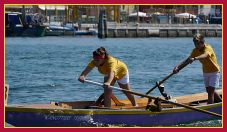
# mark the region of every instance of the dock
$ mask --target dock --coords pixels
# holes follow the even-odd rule
[[[192,37],[194,34],[199,33],[203,34],[207,37],[222,37],[222,25],[216,24],[156,24],[136,23],[119,23],[107,22],[107,26],[106,30],[108,31],[103,31],[103,36],[105,36],[108,38],[131,37]]]
[[[200,33],[207,37],[222,37],[222,25],[220,24],[160,24],[142,23],[130,22],[122,23],[112,22],[108,22],[106,19],[105,11],[100,12],[98,27],[98,37],[101,38],[121,38],[128,37],[126,38],[145,37],[192,37],[195,33]]]

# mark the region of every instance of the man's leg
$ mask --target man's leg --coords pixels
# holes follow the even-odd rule
[[[111,100],[112,92],[112,88],[104,88],[104,106],[107,107],[111,107]],[[113,86],[115,84],[116,80],[113,80],[110,85]],[[108,78],[106,77],[104,77],[104,82],[106,82]]]
[[[211,87],[206,87],[206,90],[208,94],[208,104],[210,104],[214,103],[214,92],[215,88],[214,88],[210,86]]]
[[[214,73],[204,74],[204,80],[206,88],[206,90],[208,94],[208,104],[211,104],[215,102],[222,102],[222,100],[218,93],[215,91],[215,87],[216,89],[219,85],[219,83],[220,73],[218,72],[216,73]]]
[[[127,92],[124,92],[124,93],[130,101],[131,102],[133,106],[137,106],[134,95],[131,94]],[[130,86],[129,83],[125,84],[118,83],[120,87],[120,88],[128,90],[130,90]]]

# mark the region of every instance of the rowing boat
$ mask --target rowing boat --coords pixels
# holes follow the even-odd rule
[[[5,121],[10,124],[17,127],[88,127],[123,126],[127,127],[134,126],[150,127],[155,126],[170,126],[185,123],[191,123],[189,122],[208,120],[220,118],[218,117],[183,107],[180,107],[170,103],[162,102],[159,103],[161,109],[157,109],[156,105],[152,102],[148,108],[148,98],[136,98],[136,102],[137,102],[139,106],[133,107],[128,99],[116,100],[116,98],[112,98],[112,104],[111,108],[107,108],[103,107],[102,103],[104,103],[99,99],[95,101],[85,101],[63,102],[51,102],[48,104],[20,105],[9,105],[5,106]],[[196,94],[186,95],[172,98],[171,100],[181,104],[187,105],[191,107],[222,114],[222,102],[207,105],[207,93],[198,93]],[[222,90],[220,89],[216,91],[222,96]],[[97,104],[98,100],[100,102]]]

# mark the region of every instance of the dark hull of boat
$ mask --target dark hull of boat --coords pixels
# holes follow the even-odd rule
[[[46,30],[45,26],[35,26],[33,27],[20,27],[6,28],[6,37],[43,37],[45,34],[45,30]]]

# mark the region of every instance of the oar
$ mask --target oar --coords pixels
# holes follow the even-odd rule
[[[212,112],[205,110],[194,107],[193,107],[186,105],[174,102],[159,98],[146,95],[146,94],[139,93],[132,91],[130,91],[125,89],[117,88],[119,87],[110,86],[110,88],[121,91],[126,92],[139,96],[145,97],[151,99],[157,99],[164,102],[172,104],[183,107],[193,110],[204,113],[209,114],[215,116],[221,117],[223,116],[217,113]],[[96,82],[89,80],[84,80],[84,82],[95,85],[102,86],[104,85],[101,83]]]
[[[172,72],[172,73],[167,76],[161,81],[157,83],[156,84],[155,86],[151,88],[147,93],[146,91],[146,95],[147,95],[151,92],[156,88],[162,84],[173,75],[176,74]],[[179,71],[185,67],[191,62],[190,59],[186,59],[183,63],[178,66],[178,71]]]

